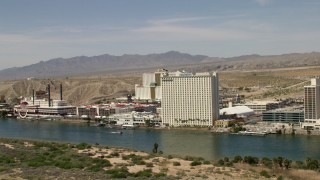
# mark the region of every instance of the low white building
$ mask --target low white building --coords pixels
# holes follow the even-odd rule
[[[125,125],[130,125],[135,126],[144,125],[146,124],[146,120],[148,120],[152,121],[156,117],[154,113],[150,112],[140,112],[132,111],[131,113],[115,114],[110,116],[109,119],[110,121],[114,121],[117,123],[115,124],[120,126]]]
[[[238,117],[245,118],[251,115],[255,114],[254,110],[253,110],[250,108],[246,106],[237,106],[233,107],[230,107],[221,109],[220,111],[220,115],[236,115]]]

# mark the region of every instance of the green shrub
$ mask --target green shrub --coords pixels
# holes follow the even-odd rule
[[[173,162],[173,166],[180,166],[181,165],[180,162]]]
[[[133,176],[138,177],[151,177],[152,175],[152,170],[150,169],[147,169],[140,171],[134,174],[136,175]]]
[[[133,156],[131,159],[132,162],[137,165],[146,165],[146,162],[144,161],[142,156]]]
[[[79,143],[81,144],[77,144],[76,147],[77,149],[81,150],[89,148],[91,148],[91,145],[89,145],[86,143]]]
[[[168,155],[168,159],[173,159],[173,156],[172,155]]]
[[[207,165],[211,164],[211,162],[206,160],[206,161],[203,162],[203,164]]]
[[[0,163],[8,164],[13,163],[15,162],[13,157],[12,157],[5,155],[0,155]]]
[[[134,154],[129,154],[131,155],[126,155],[122,156],[123,161],[124,160],[127,160],[132,159],[130,158],[137,156]]]
[[[283,176],[279,176],[278,178],[277,176],[277,180],[283,180],[284,179]]]
[[[164,173],[158,173],[154,175],[156,176],[155,177],[159,178],[160,177],[164,177],[168,175]]]
[[[295,161],[294,165],[295,163],[295,168],[300,169],[305,169],[306,168],[305,164],[301,161]]]
[[[96,158],[92,160],[93,165],[94,164],[92,167],[94,169],[96,168],[101,170],[105,167],[109,167],[113,165],[110,163],[110,161],[104,159],[100,159]],[[94,166],[96,167],[93,167]]]
[[[127,178],[128,176],[132,176],[132,174],[127,171],[129,170],[125,167],[120,167],[122,168],[111,169],[106,171],[106,173],[111,175],[111,178]]]
[[[263,170],[260,172],[260,175],[264,177],[269,178],[271,177],[268,173],[267,171]]]
[[[202,164],[201,161],[193,161],[193,163],[192,161],[190,165],[193,166],[197,166]]]
[[[243,159],[242,158],[241,156],[235,156],[233,160],[234,163],[241,163]]]
[[[309,163],[308,161],[306,165],[307,169],[314,170],[319,169],[319,162],[316,160],[310,160]]]
[[[267,167],[271,169],[273,165],[273,164],[272,160],[266,157],[264,157],[261,159],[261,163],[266,167]]]
[[[61,161],[57,161],[55,164],[55,166],[63,169],[70,169],[75,168],[74,164],[70,162]]]
[[[225,164],[224,160],[220,159],[216,164],[218,166],[224,166]]]
[[[251,165],[257,165],[259,162],[259,158],[250,156],[245,156],[243,160],[243,162],[247,163]]]
[[[27,160],[27,165],[33,167],[38,167],[42,166],[49,165],[53,162],[51,161],[46,159],[46,157],[41,155],[40,155],[33,157],[33,158],[28,161]]]
[[[184,160],[191,161],[202,161],[205,160],[201,157],[185,156],[184,159]]]
[[[231,162],[225,162],[225,166],[229,167],[233,166],[233,162],[229,161]]]
[[[136,160],[132,162],[135,164],[138,165],[146,165],[146,162],[143,160]]]
[[[115,157],[119,157],[121,155],[117,152],[112,152],[110,155],[110,156]]]

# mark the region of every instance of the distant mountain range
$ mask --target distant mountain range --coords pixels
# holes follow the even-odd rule
[[[320,65],[320,52],[304,53],[296,53],[280,55],[263,56],[257,55],[250,55],[228,58],[222,58],[210,57],[202,55],[192,55],[173,51],[164,53],[144,55],[129,55],[115,56],[107,54],[91,57],[81,56],[70,58],[57,58],[22,67],[18,67],[6,69],[0,71],[0,79],[23,79],[29,77],[41,78],[60,77],[84,75],[89,74],[91,75],[119,71],[135,70],[139,73],[139,69],[148,68],[160,68],[179,69],[179,67],[185,67],[194,71],[228,70],[246,70],[272,68],[290,67],[299,66],[307,66]]]

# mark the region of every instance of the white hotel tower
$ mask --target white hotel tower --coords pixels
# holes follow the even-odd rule
[[[162,98],[161,105],[162,120],[163,124],[171,126],[213,126],[215,120],[219,119],[219,98],[218,73],[208,73],[210,72],[192,74],[192,73],[181,72],[177,72],[164,74],[161,79]]]
[[[304,110],[305,120],[303,124],[302,122],[302,128],[307,129],[315,129],[319,130],[320,128],[320,79],[316,78],[312,79],[311,80],[311,85],[309,86],[305,86],[304,89]]]

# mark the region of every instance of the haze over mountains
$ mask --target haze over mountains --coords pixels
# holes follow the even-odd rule
[[[171,70],[175,70],[185,66],[185,70],[198,71],[229,70],[246,70],[272,68],[303,66],[311,66],[320,65],[320,52],[304,53],[296,53],[280,55],[263,56],[257,55],[250,55],[228,58],[222,58],[210,57],[202,55],[192,55],[173,51],[164,53],[144,55],[129,55],[115,56],[107,54],[91,57],[81,56],[70,58],[57,58],[22,67],[17,67],[6,69],[0,71],[0,79],[24,79],[28,77],[45,78],[56,77],[79,76],[77,75],[111,74],[120,71],[133,71],[140,72],[140,69],[145,68],[167,68]]]

